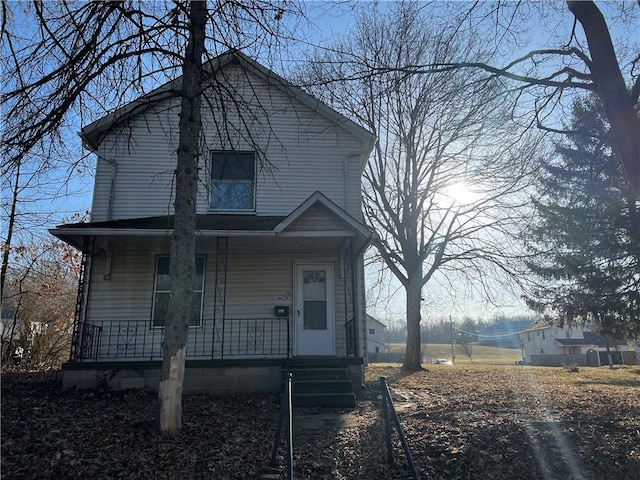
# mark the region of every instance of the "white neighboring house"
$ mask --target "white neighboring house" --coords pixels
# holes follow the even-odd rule
[[[367,321],[367,353],[387,353],[386,332],[386,325],[368,314],[366,315]]]
[[[530,363],[533,355],[576,355],[585,354],[591,350],[599,352],[607,350],[606,338],[580,327],[559,326],[541,321],[535,323],[529,328],[522,332],[524,343],[524,351],[525,361]],[[611,342],[609,346],[611,350],[620,351],[633,350],[627,345],[618,345]]]

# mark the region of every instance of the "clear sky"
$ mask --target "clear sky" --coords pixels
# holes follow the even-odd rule
[[[331,3],[329,7],[324,2],[305,2],[305,11],[311,22],[300,30],[298,35],[302,40],[286,54],[280,69],[275,63],[273,67],[281,73],[296,60],[300,59],[300,51],[313,46],[325,46],[330,44],[332,39],[340,38],[355,22],[355,11],[360,8],[370,8],[372,3],[361,1],[355,2]],[[459,317],[465,315],[489,317],[499,314],[524,312],[525,308],[518,298],[502,287],[494,292],[497,306],[487,304],[481,300],[476,288],[460,284],[452,297],[451,287],[427,288],[425,292],[425,311],[431,316],[446,316],[450,314]],[[548,4],[537,2],[535,7],[528,5],[532,15],[528,23],[521,25],[521,47],[502,52],[506,59],[535,48],[562,45],[561,39],[566,39],[573,25],[571,16],[563,2],[552,2]],[[70,172],[59,172],[58,178],[52,178],[52,189],[64,194],[53,200],[43,198],[40,209],[55,213],[50,226],[75,212],[88,210],[91,204],[93,181],[92,161],[86,167]],[[598,2],[602,7],[612,29],[614,41],[617,45],[633,45],[635,49],[640,41],[640,20],[638,16],[639,8],[631,9],[629,15],[619,15],[619,10],[635,2]],[[404,292],[392,282],[387,284],[380,297],[391,298],[389,302],[376,302],[372,312],[383,320],[386,313],[397,318],[404,315]],[[81,125],[74,125],[66,134],[70,145],[79,158],[85,154],[76,133]],[[441,13],[451,7],[463,7],[471,3],[441,1],[433,3]],[[492,38],[494,32],[487,23],[487,38]],[[3,182],[3,201],[8,196]],[[369,276],[373,278],[377,272],[370,272]],[[383,7],[390,3],[380,2]],[[540,19],[542,13],[547,16]]]

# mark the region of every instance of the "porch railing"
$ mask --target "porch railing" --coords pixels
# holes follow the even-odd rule
[[[193,327],[189,329],[187,348],[187,358],[196,359],[212,359],[258,357],[289,357],[291,353],[291,334],[290,319],[286,317],[272,317],[268,318],[243,318],[204,322],[202,327]],[[85,322],[79,325],[76,338],[78,342],[71,361],[103,360],[158,360],[162,358],[162,346],[164,338],[164,327],[150,327],[149,322],[118,320],[112,321]]]

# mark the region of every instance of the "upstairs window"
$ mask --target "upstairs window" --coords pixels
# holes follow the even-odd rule
[[[255,211],[255,152],[239,151],[213,151],[212,156],[210,195],[210,209],[220,211]]]
[[[158,255],[156,262],[156,271],[154,289],[154,299],[152,317],[152,327],[160,327],[164,326],[168,311],[171,283],[170,285],[169,255]],[[193,298],[190,318],[189,323],[190,326],[200,326],[202,317],[204,290],[205,257],[199,255],[195,257],[196,265],[196,269],[193,288]]]

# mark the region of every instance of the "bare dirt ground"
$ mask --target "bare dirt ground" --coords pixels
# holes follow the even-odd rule
[[[398,438],[394,435],[395,465],[388,465],[378,394],[380,376],[386,376],[420,476],[424,479],[619,479],[640,480],[640,367],[584,369],[574,373],[561,368],[457,366],[434,365],[422,372],[405,375],[396,367],[374,366],[367,369],[367,392],[354,411],[296,409],[294,451],[295,477],[301,479],[410,479]],[[228,397],[186,396],[184,403],[184,429],[180,436],[168,439],[154,430],[155,396],[144,392],[63,391],[57,373],[43,374],[4,373],[2,379],[2,479],[253,479],[269,460],[280,404],[275,396]]]

